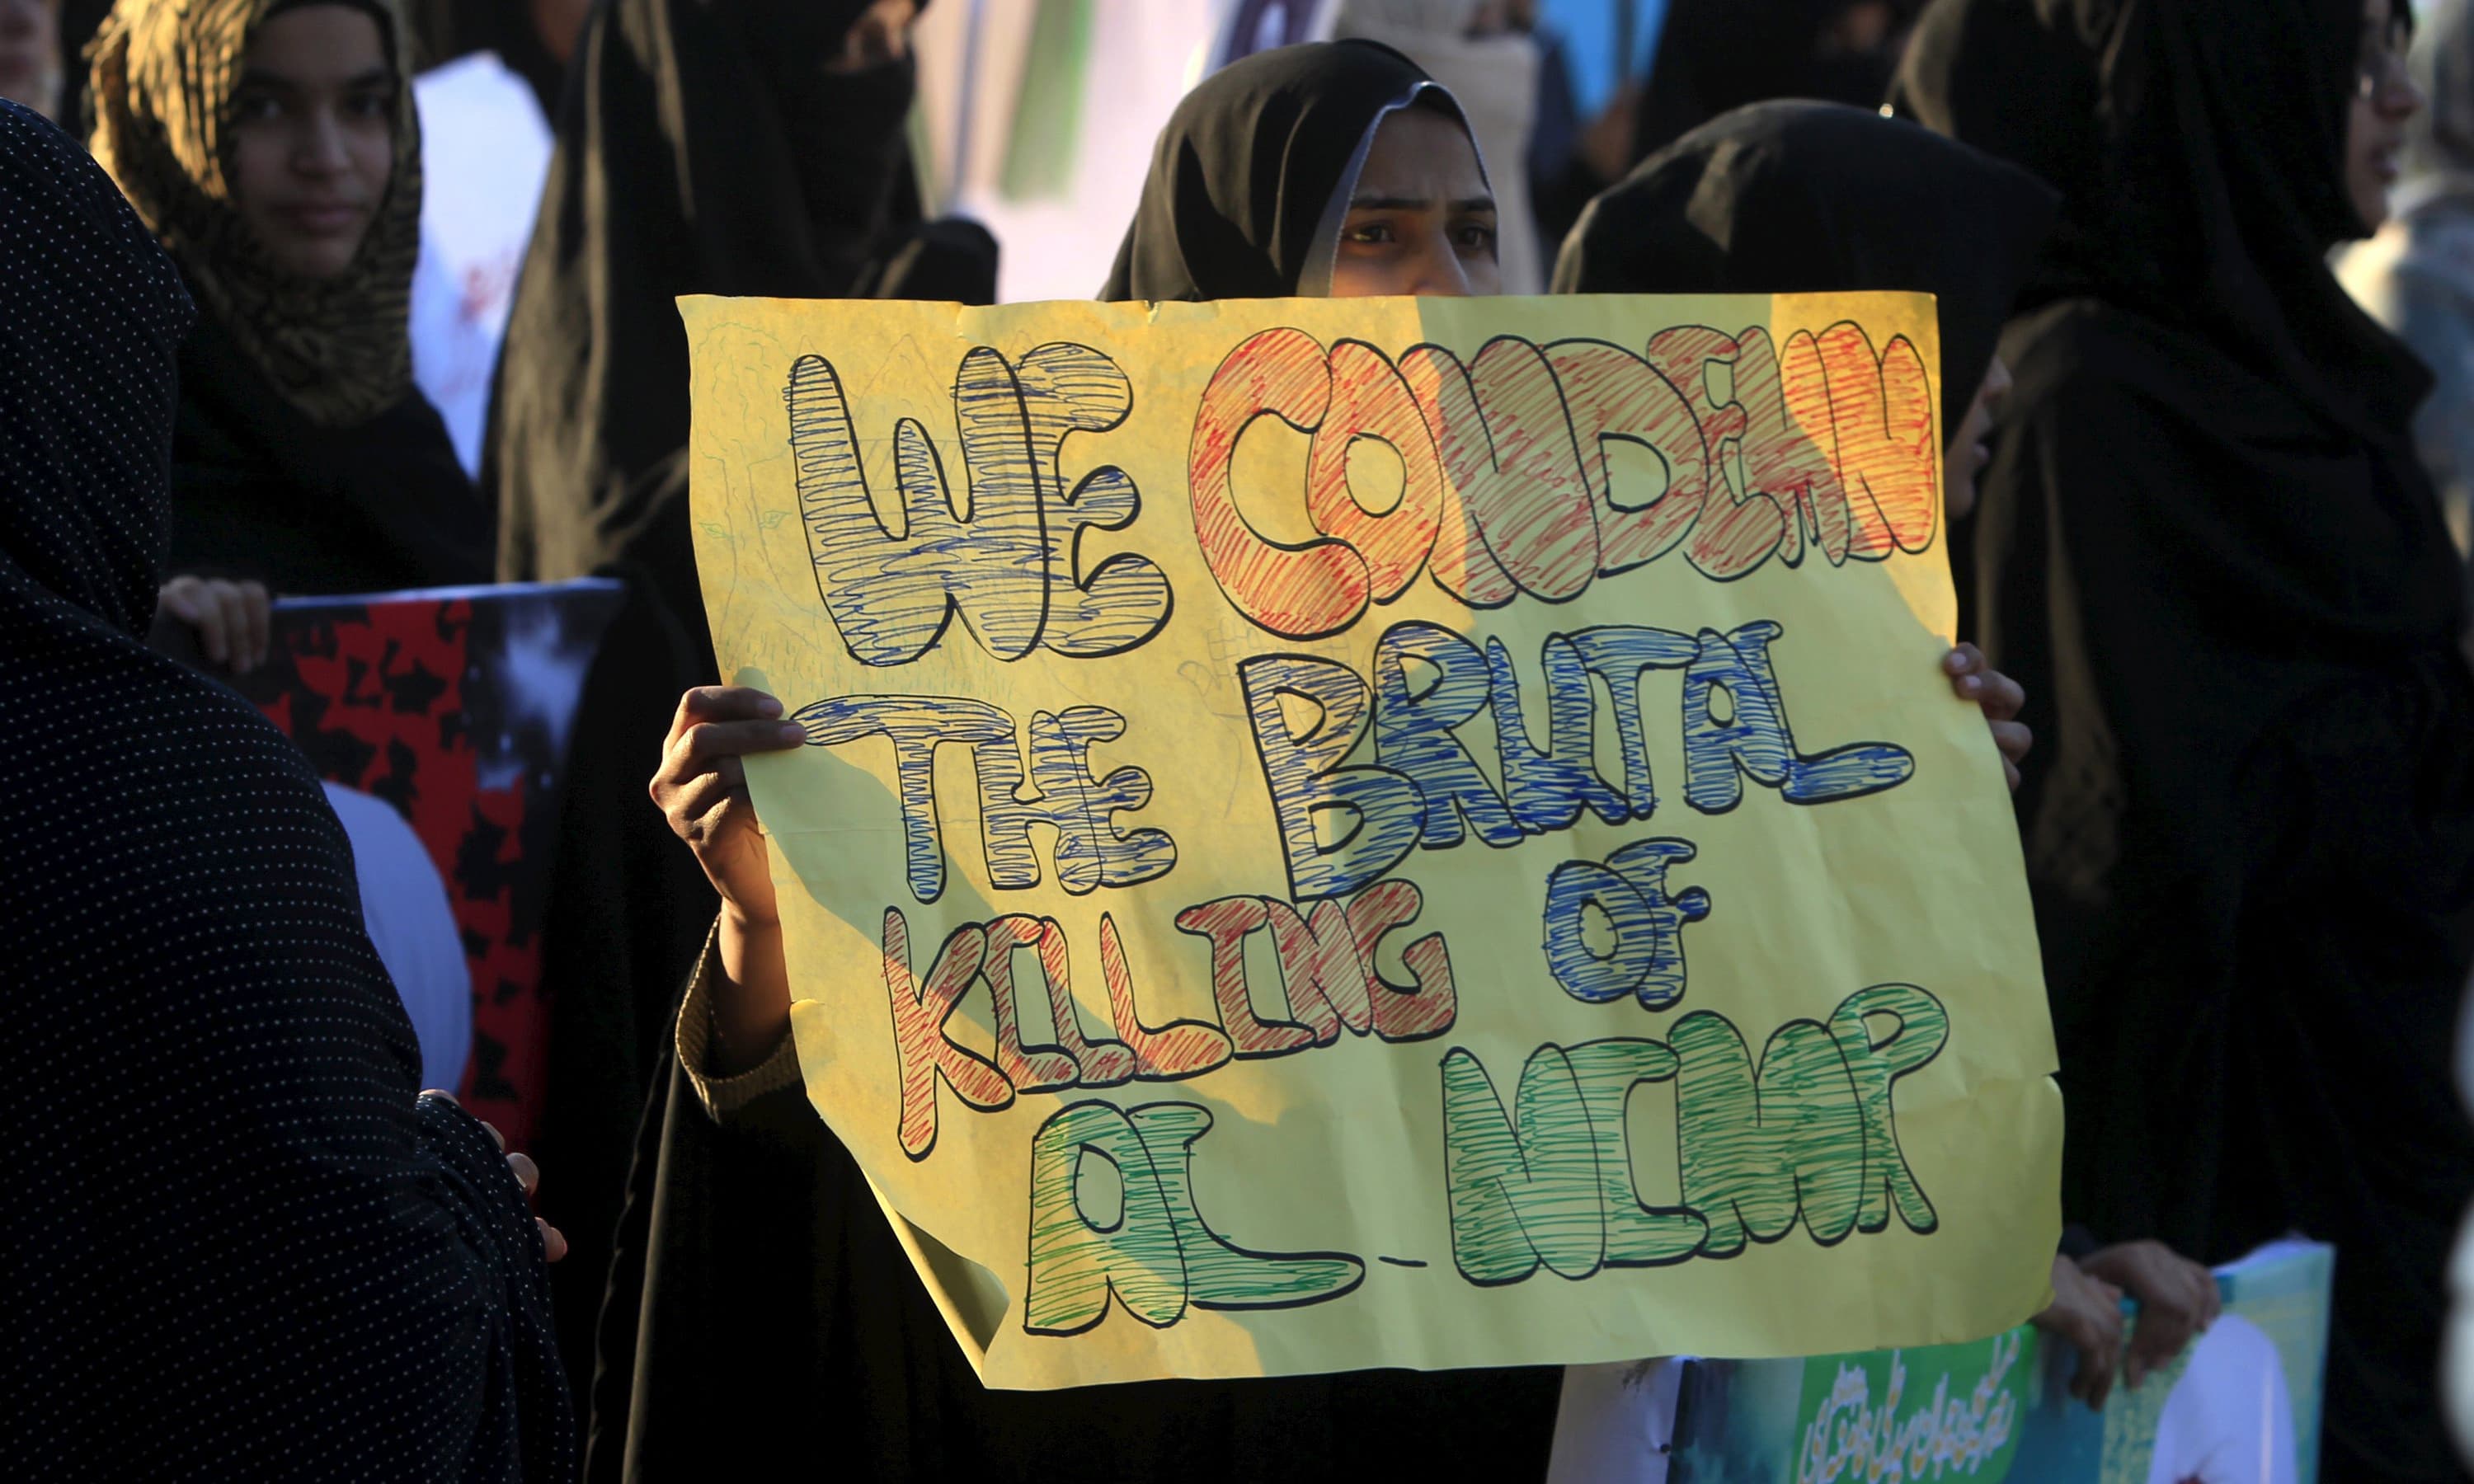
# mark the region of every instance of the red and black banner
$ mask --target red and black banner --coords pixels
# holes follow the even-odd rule
[[[541,928],[569,742],[586,673],[623,592],[616,582],[588,581],[280,601],[275,606],[269,660],[233,682],[301,746],[329,783],[380,801],[407,822],[437,870],[469,969],[472,996],[471,1054],[458,1091],[473,1113],[499,1127],[513,1148],[529,1145],[540,1116],[547,1057],[548,1007],[541,987]],[[375,923],[385,903],[365,901]]]

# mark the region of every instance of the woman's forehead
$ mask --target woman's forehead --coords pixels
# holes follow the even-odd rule
[[[1454,117],[1435,109],[1412,107],[1393,110],[1379,125],[1351,195],[1352,204],[1383,200],[1429,203],[1465,201],[1491,196],[1473,143],[1464,126]]]

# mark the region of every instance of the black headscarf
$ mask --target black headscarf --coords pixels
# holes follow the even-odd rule
[[[2357,306],[2325,267],[2334,245],[2367,234],[2348,197],[2342,169],[2363,20],[2361,4],[2339,0],[1976,0],[1944,4],[1920,20],[1892,96],[1898,112],[2028,169],[2065,192],[2066,208],[2025,306],[2080,296],[2097,297],[2193,332],[2311,404],[2317,419],[2369,439],[2389,438],[2428,392],[2428,371]]]
[[[1641,158],[1724,112],[1754,103],[1793,98],[1868,107],[1876,105],[1889,82],[1897,58],[1894,44],[1860,52],[1833,47],[1831,31],[1860,0],[1670,0],[1636,117],[1634,156]],[[1913,15],[1918,0],[1894,0],[1892,35]]]
[[[1,1076],[11,1090],[0,1116],[0,1457],[27,1476],[145,1478],[247,1473],[368,1479],[564,1479],[575,1469],[574,1426],[548,1330],[542,1243],[520,1188],[480,1125],[449,1103],[418,1097],[419,1056],[410,1024],[364,932],[349,846],[305,758],[234,693],[144,648],[164,540],[177,346],[193,314],[175,269],[101,171],[66,137],[24,109],[0,102],[0,736],[12,761],[0,779]]]
[[[1413,103],[1461,116],[1450,97],[1409,59],[1378,42],[1353,39],[1277,48],[1249,57],[1216,73],[1186,95],[1161,132],[1137,209],[1100,298],[1104,300],[1190,300],[1282,297],[1322,292],[1310,278],[1326,271],[1337,220],[1328,220],[1336,194],[1353,179],[1375,126],[1388,111]]]
[[[1955,437],[1992,360],[2000,334],[2055,216],[2055,193],[2022,170],[1927,131],[1858,108],[1824,103],[1776,102],[1741,108],[1696,129],[1642,163],[1587,208],[1556,262],[1554,292],[1697,294],[1907,291],[1938,296],[1944,436]]]
[[[499,368],[483,482],[499,502],[499,575],[505,580],[562,579],[632,563],[694,644],[706,634],[687,509],[689,349],[674,299],[691,294],[814,299],[846,297],[895,220],[909,159],[903,131],[914,85],[908,60],[856,73],[827,73],[864,0],[612,0],[594,9],[570,64],[577,78],[563,99],[542,208],[517,290]]]
[[[321,426],[301,414],[241,352],[222,326],[208,320],[182,347],[173,484],[176,515],[166,566],[170,572],[253,578],[284,594],[355,593],[475,584],[490,581],[494,515],[460,465],[440,415],[416,388],[368,421],[346,427]]]
[[[2362,231],[2343,192],[2343,155],[2363,16],[2359,0],[1940,0],[1923,19],[1896,95],[1904,112],[2030,168],[2064,191],[2062,226],[2003,347],[2017,383],[1983,476],[1977,556],[1987,651],[2026,687],[2039,744],[2019,797],[2071,1115],[2064,1210],[2110,1237],[2155,1237],[2215,1261],[2296,1227],[2340,1247],[2326,1434],[2334,1474],[2454,1477],[2431,1397],[2447,1242],[2474,1186],[2474,1146],[2449,1089],[2446,1053],[2466,958],[2451,932],[2474,889],[2474,685],[2457,650],[2461,604],[2453,556],[2407,429],[2426,373],[2350,302],[2323,265],[2328,246]]]

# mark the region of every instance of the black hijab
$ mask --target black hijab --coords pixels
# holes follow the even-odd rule
[[[896,217],[909,160],[903,131],[914,85],[908,61],[846,75],[827,72],[865,0],[611,0],[594,9],[574,55],[540,214],[512,309],[497,379],[483,482],[499,502],[498,573],[503,580],[562,579],[631,562],[693,644],[706,634],[687,510],[689,349],[674,299],[691,294],[816,299],[846,297]]]
[[[1873,107],[1890,81],[1897,55],[1893,44],[1860,52],[1835,47],[1831,32],[1860,0],[1670,0],[1636,114],[1632,155],[1638,160],[1721,114],[1750,104],[1790,98]],[[1918,7],[1916,0],[1894,0],[1891,33],[1904,26]]]
[[[1587,208],[1557,260],[1554,292],[1696,294],[1909,291],[1938,296],[1944,436],[1955,437],[1994,356],[1998,338],[2055,216],[2055,193],[2017,168],[1914,126],[1827,102],[1773,102],[1738,108],[1694,130],[1641,164]]]
[[[2003,346],[2016,384],[1982,477],[1977,560],[1987,652],[2026,688],[2038,745],[2019,797],[2070,1113],[2064,1211],[2111,1238],[2154,1237],[2211,1261],[2297,1228],[2340,1249],[2326,1417],[2331,1476],[2455,1477],[2431,1398],[2447,1245],[2474,1186],[2474,1142],[2451,1093],[2446,1054],[2467,960],[2457,930],[2474,887],[2474,684],[2457,649],[2461,596],[2453,554],[2407,431],[2426,372],[2347,299],[2323,263],[2332,243],[2362,232],[2341,184],[2363,10],[2357,0],[1937,0],[1921,24],[1895,97],[1912,117],[2031,168],[2064,192],[2062,223]]]
[[[1920,20],[1892,95],[1898,112],[2032,171],[2065,193],[2055,238],[2022,307],[2087,295],[2193,332],[2312,406],[2315,418],[2374,441],[2392,437],[2429,390],[2428,371],[2353,302],[2325,268],[2328,250],[2367,233],[2346,195],[2343,167],[2363,8],[2348,0],[1944,0]]]
[[[1109,301],[1275,298],[1321,292],[1336,232],[1335,197],[1354,177],[1376,125],[1391,109],[1415,104],[1462,117],[1448,94],[1405,56],[1378,42],[1351,39],[1284,47],[1248,57],[1211,76],[1185,96],[1160,133],[1140,202],[1099,299]]]
[[[364,932],[349,846],[305,758],[231,691],[144,648],[166,533],[176,352],[194,313],[176,271],[104,174],[64,135],[24,109],[0,102],[0,734],[12,762],[0,778],[0,1019],[12,1028],[0,1043],[0,1457],[26,1475],[133,1478],[282,1473],[312,1478],[561,1479],[575,1469],[574,1426],[548,1330],[542,1243],[519,1187],[480,1124],[449,1103],[418,1097],[419,1056],[410,1024]]]
[[[2145,716],[2201,706],[2205,734],[2238,754],[2299,691],[2393,656],[2452,647],[2462,621],[2460,586],[2436,502],[2412,449],[2407,424],[2429,376],[2409,351],[2358,308],[2324,265],[2328,247],[2364,229],[2345,198],[2341,169],[2362,9],[2350,0],[1941,0],[1922,20],[1894,97],[1903,113],[2030,168],[2064,192],[2062,216],[2010,339],[2021,416],[2053,422],[2052,437],[2111,462],[2105,491],[2147,490],[2106,537],[2132,543],[2157,568],[2140,580],[2117,563],[2075,576],[2075,590],[2048,592],[2043,530],[2019,500],[1987,500],[1978,554],[1991,623],[2013,622],[2022,643],[2098,610],[2161,633],[2191,632],[2236,664],[2206,668],[2178,656],[2151,678],[2183,697],[2168,708],[2116,705]],[[2159,770],[2158,792],[2177,813],[2224,805],[2225,773],[2215,752],[2162,738],[2131,766]],[[2111,761],[2082,769],[2064,752],[2074,739],[2050,733],[2045,771],[2072,774],[2050,809],[2111,815],[2122,806]],[[2090,675],[2050,681],[2047,701],[2096,704]],[[2130,440],[2103,421],[2120,410],[2157,421],[2159,432]],[[2100,842],[2074,834],[2075,872],[2101,874]],[[2108,509],[2097,491],[2072,491],[2074,513],[2091,522]],[[2052,472],[2018,467],[2012,484]],[[2204,830],[2182,843],[2205,854]]]

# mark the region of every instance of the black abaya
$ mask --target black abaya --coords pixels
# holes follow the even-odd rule
[[[1926,17],[1897,100],[1925,122],[2022,162],[2065,191],[2064,220],[2003,347],[2017,383],[1986,473],[1977,552],[1987,651],[2026,687],[2039,745],[2019,796],[2070,1112],[2064,1208],[2108,1235],[2152,1237],[2214,1261],[2297,1228],[2339,1248],[2324,1438],[2330,1477],[2452,1477],[2457,1470],[2434,1400],[2448,1236],[2474,1189],[2474,1144],[2450,1089],[2447,1049],[2467,959],[2448,929],[2474,891],[2474,686],[2456,646],[2463,615],[2450,548],[2407,432],[2426,373],[2349,301],[2323,266],[2328,246],[2359,233],[2341,171],[2363,12],[2352,0],[2024,5],[1948,0]]]
[[[604,1324],[586,1477],[598,1482],[711,1478],[741,1463],[813,1453],[816,1473],[856,1480],[972,1479],[986,1484],[1174,1480],[1181,1484],[1461,1478],[1476,1468],[1506,1481],[1544,1477],[1562,1376],[1556,1368],[1416,1373],[1387,1371],[1241,1381],[1164,1381],[1046,1392],[988,1391],[979,1383],[856,1164],[795,1086],[765,1096],[716,1123],[674,1061],[660,1116],[647,1121]]]
[[[689,293],[843,298],[899,223],[907,160],[901,129],[911,92],[908,65],[829,74],[860,0],[615,0],[593,9],[571,62],[544,202],[519,284],[498,373],[482,484],[499,511],[498,576],[506,580],[618,576],[629,591],[583,692],[544,931],[543,983],[554,1008],[539,1155],[553,1176],[541,1206],[575,1245],[555,1278],[562,1345],[579,1380],[585,1375],[629,1157],[677,989],[715,909],[710,886],[643,796],[681,691],[715,679],[687,510],[688,347],[674,299]]]
[[[574,1425],[549,1328],[542,1240],[516,1181],[482,1126],[451,1103],[420,1097],[414,1032],[364,930],[349,845],[306,759],[238,695],[144,647],[166,536],[176,347],[193,314],[177,274],[109,181],[72,141],[24,109],[0,102],[0,733],[10,764],[0,780],[0,1457],[11,1474],[43,1478],[568,1479],[575,1469]]]
[[[346,594],[486,583],[491,579],[492,515],[464,472],[438,413],[416,389],[369,420],[344,427],[321,426],[290,404],[210,320],[194,332],[181,354],[181,402],[174,434],[173,527],[167,571],[256,580],[280,594]]]

